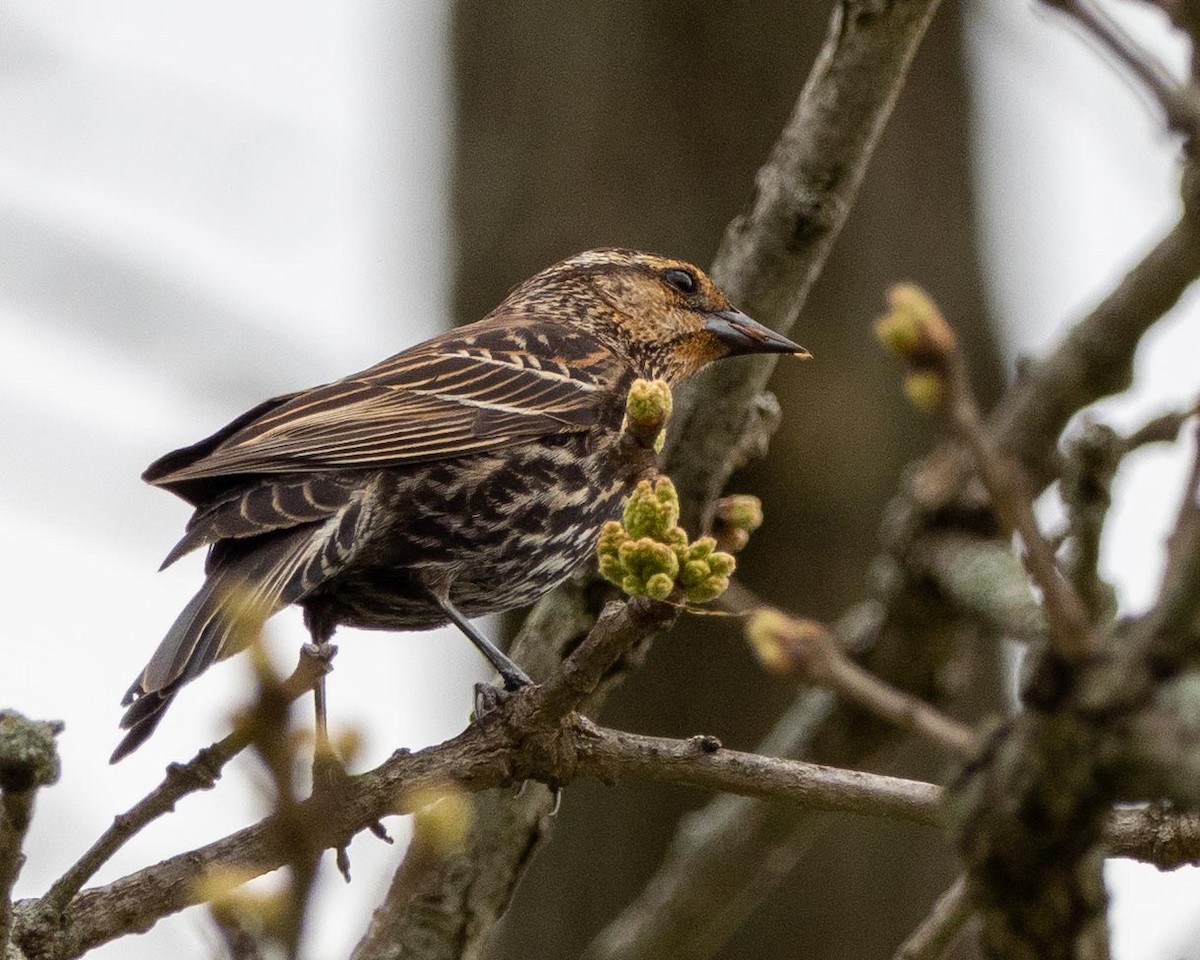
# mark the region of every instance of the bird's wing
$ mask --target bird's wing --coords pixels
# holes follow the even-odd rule
[[[615,356],[592,337],[560,324],[510,321],[469,325],[412,348],[358,374],[330,384],[266,402],[205,441],[163,457],[143,474],[153,484],[186,492],[191,481],[245,474],[299,473],[332,469],[370,468],[428,461],[477,452],[535,436],[585,431],[610,411],[612,379],[622,376]]]

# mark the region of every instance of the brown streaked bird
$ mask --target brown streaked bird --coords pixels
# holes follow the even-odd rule
[[[111,758],[114,763],[145,742],[180,689],[214,663],[239,651],[268,617],[289,604],[300,605],[314,643],[326,643],[339,624],[372,629],[427,629],[454,622],[495,666],[510,689],[529,682],[523,671],[469,624],[468,618],[530,604],[566,578],[593,551],[601,524],[616,517],[638,473],[618,454],[626,393],[637,377],[678,382],[724,356],[755,353],[807,354],[801,347],[741,314],[702,271],[685,262],[628,250],[599,248],[561,261],[524,282],[484,319],[440,335],[342,380],[262,402],[204,441],[167,454],[148,467],[142,478],[179,496],[196,508],[183,535],[162,566],[207,545],[206,581],[179,616],[124,698],[126,734]]]

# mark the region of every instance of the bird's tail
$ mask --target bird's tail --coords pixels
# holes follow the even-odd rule
[[[109,760],[114,764],[137,748],[152,734],[178,690],[218,660],[231,656],[254,642],[267,618],[296,597],[308,537],[284,536],[242,552],[241,556],[212,570],[202,588],[182,610],[142,672],[138,675],[121,702],[127,708],[119,727],[128,731]]]

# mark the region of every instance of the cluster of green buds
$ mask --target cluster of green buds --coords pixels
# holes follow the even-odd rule
[[[697,602],[713,600],[726,590],[736,563],[733,556],[717,549],[716,540],[706,536],[690,542],[685,531],[678,526],[679,504],[677,492],[669,478],[659,477],[653,484],[647,480],[640,481],[626,504],[622,522],[608,521],[602,530],[598,546],[600,573],[630,595],[666,599],[678,590],[687,601]]]

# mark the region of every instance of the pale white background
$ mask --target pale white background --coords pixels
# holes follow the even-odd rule
[[[111,818],[157,782],[164,764],[223,734],[246,673],[236,660],[213,670],[179,699],[154,740],[118,768],[108,768],[121,694],[200,579],[195,556],[162,575],[153,571],[188,515],[184,505],[139,483],[138,474],[158,454],[203,435],[265,396],[341,376],[423,337],[446,324],[449,241],[445,210],[450,119],[446,5],[440,0],[207,0],[0,0],[0,493],[4,619],[0,704],[65,721],[63,782],[41,796],[20,894],[40,893]],[[974,80],[975,169],[984,195],[982,234],[991,298],[1011,355],[1042,349],[1096,300],[1178,214],[1176,152],[1151,104],[1112,71],[1076,33],[1013,0],[974,0],[966,5]],[[466,642],[445,632],[397,637],[344,631],[331,696],[335,717],[367,735],[362,764],[376,762],[396,746],[430,743],[461,730],[480,663]],[[1177,456],[1147,450],[1119,477],[1117,510],[1105,541],[1105,568],[1117,582],[1125,610],[1139,610],[1151,600],[1183,468]],[[1123,960],[1194,957],[1200,877],[1114,862],[1116,955]],[[251,763],[238,760],[215,793],[188,798],[174,816],[143,833],[100,875],[103,881],[240,826],[265,808]],[[1139,354],[1135,395],[1104,406],[1118,426],[1191,400],[1198,387],[1196,303],[1192,297]],[[323,872],[313,958],[344,956],[380,895],[397,852],[366,836],[353,843],[354,885]],[[97,953],[108,958],[209,957],[215,949],[202,912],[195,909]],[[1121,2],[1116,10],[1181,71],[1184,53],[1159,16]],[[303,633],[297,617],[284,615],[271,625],[273,643],[285,665]]]

